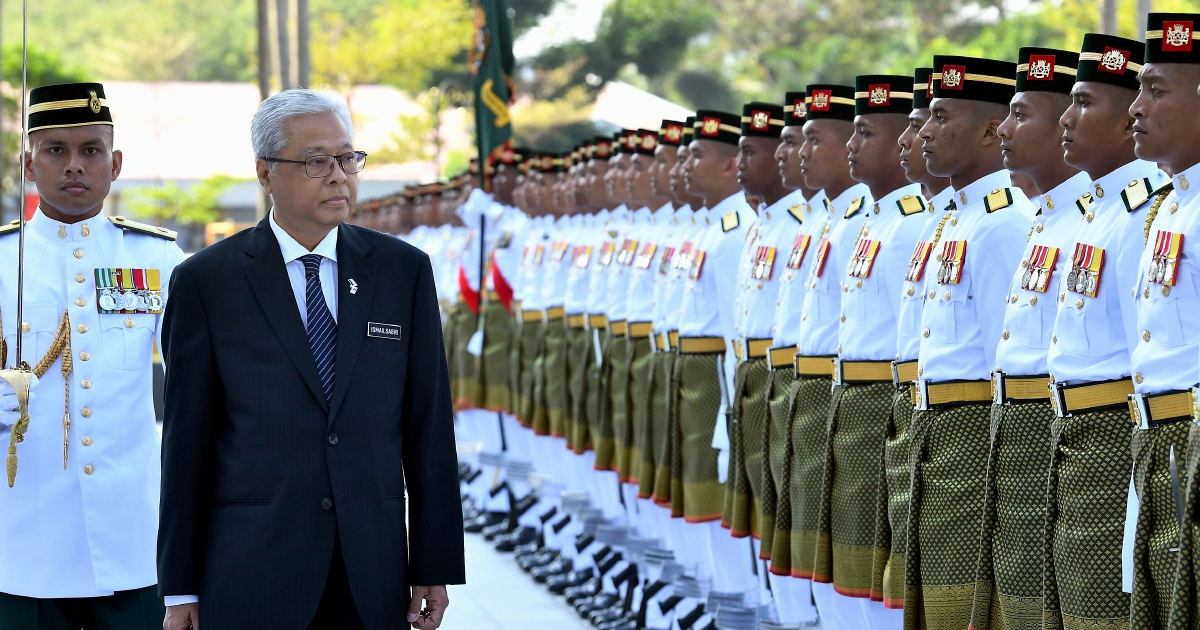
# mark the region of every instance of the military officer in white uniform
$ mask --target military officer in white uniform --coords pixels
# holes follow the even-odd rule
[[[1131,288],[1137,283],[1140,256],[1145,247],[1148,213],[1163,202],[1170,181],[1154,163],[1136,159],[1129,107],[1137,94],[1136,65],[1142,61],[1143,43],[1108,35],[1086,34],[1081,53],[1090,58],[1079,60],[1071,105],[1061,118],[1065,161],[1089,175],[1087,190],[1071,207],[1074,225],[1069,243],[1059,256],[1067,256],[1066,278],[1057,293],[1057,313],[1048,354],[1048,367],[1055,384],[1051,402],[1057,416],[1052,426],[1048,497],[1049,515],[1045,535],[1049,541],[1044,583],[1047,619],[1061,617],[1064,623],[1081,623],[1085,618],[1128,617],[1132,575],[1132,548],[1137,501],[1132,486],[1131,419],[1126,397],[1133,392],[1129,352],[1137,343],[1135,301]],[[1101,67],[1099,58],[1107,47],[1127,51],[1131,63],[1118,73]]]
[[[100,214],[112,181],[121,173],[122,155],[113,149],[112,118],[101,84],[87,83],[43,87],[31,91],[29,113],[30,151],[25,158],[25,176],[36,184],[42,202],[25,229],[24,310],[21,322],[16,318],[18,241],[16,226],[6,226],[0,239],[0,259],[7,261],[0,277],[0,314],[7,353],[2,363],[12,366],[17,334],[23,335],[23,360],[33,366],[41,381],[29,410],[31,421],[20,442],[7,430],[0,430],[0,440],[16,446],[17,473],[0,492],[0,589],[0,627],[9,630],[112,628],[150,630],[161,626],[165,608],[155,589],[159,485],[159,444],[152,398],[152,359],[172,270],[184,258],[171,231]]]
[[[931,118],[920,131],[929,172],[950,177],[959,208],[944,226],[935,262],[925,273],[936,273],[937,287],[928,295],[923,310],[915,413],[912,425],[913,473],[907,536],[905,625],[925,614],[930,630],[966,627],[972,605],[977,554],[960,552],[961,540],[977,540],[980,529],[991,398],[989,377],[995,362],[996,341],[1001,336],[1004,301],[1013,269],[1017,268],[1034,206],[1003,168],[997,128],[1007,115],[1007,107],[1015,91],[1016,64],[967,57],[935,56]]]
[[[1134,476],[1140,500],[1133,554],[1132,628],[1153,628],[1167,620],[1173,596],[1194,606],[1197,592],[1187,587],[1174,594],[1182,509],[1193,497],[1184,494],[1180,461],[1193,460],[1190,450],[1200,445],[1189,444],[1190,388],[1200,381],[1200,370],[1196,360],[1200,337],[1200,319],[1195,315],[1200,306],[1200,275],[1195,264],[1200,254],[1197,235],[1200,222],[1200,127],[1197,123],[1200,51],[1191,28],[1200,17],[1182,13],[1151,13],[1147,19],[1145,62],[1138,75],[1141,89],[1129,111],[1134,118],[1135,152],[1140,159],[1161,163],[1173,174],[1173,190],[1152,214],[1135,290],[1137,320],[1131,358],[1135,393],[1130,404],[1138,430],[1133,439]]]

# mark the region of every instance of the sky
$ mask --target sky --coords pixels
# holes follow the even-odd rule
[[[585,41],[593,40],[598,29],[604,7],[612,0],[561,0],[552,11],[536,26],[532,28],[514,42],[514,54],[519,61],[535,56],[547,47],[558,45],[574,40]]]

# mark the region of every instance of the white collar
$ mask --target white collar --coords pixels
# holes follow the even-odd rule
[[[273,210],[269,213],[269,224],[278,241],[285,264],[311,253],[318,254],[337,263],[337,237],[339,229],[335,228],[328,233],[312,251],[300,244],[275,221]]]

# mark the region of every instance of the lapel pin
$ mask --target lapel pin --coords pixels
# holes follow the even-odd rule
[[[356,294],[358,289],[358,285],[354,279],[348,279],[348,283],[350,288],[349,291],[351,295]]]

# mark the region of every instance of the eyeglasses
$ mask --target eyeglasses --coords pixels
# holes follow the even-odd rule
[[[302,164],[305,168],[306,175],[311,178],[324,178],[332,174],[335,163],[340,166],[344,173],[348,175],[360,172],[364,169],[368,153],[361,151],[353,151],[338,156],[326,155],[314,155],[302,161],[266,157],[260,158],[268,162],[281,163]]]

